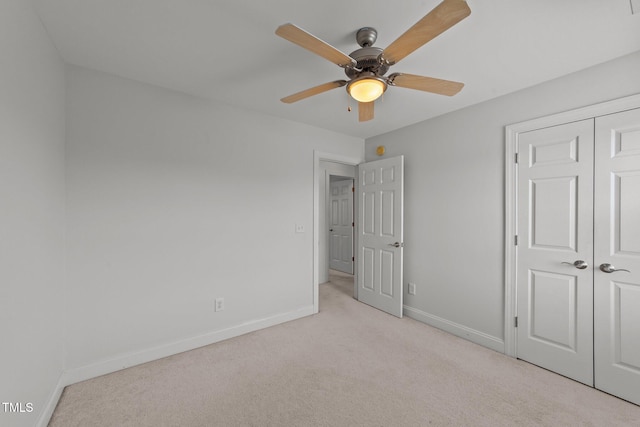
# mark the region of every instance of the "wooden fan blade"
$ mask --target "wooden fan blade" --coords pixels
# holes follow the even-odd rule
[[[389,83],[394,86],[396,86],[424,91],[442,95],[452,96],[456,94],[464,87],[464,83],[416,75],[400,73],[394,73],[389,76]]]
[[[465,0],[444,0],[430,12],[398,38],[381,53],[381,60],[388,65],[392,65],[400,61],[414,51],[470,15],[471,11]]]
[[[372,120],[374,117],[374,104],[375,100],[370,102],[359,102],[358,106],[359,116],[359,120],[360,122]]]
[[[320,39],[291,23],[287,23],[278,27],[275,33],[279,36],[308,50],[322,57],[343,68],[350,67],[355,67],[357,63],[354,59]]]
[[[312,96],[325,92],[332,89],[344,86],[348,82],[344,80],[338,80],[336,81],[330,82],[310,88],[286,97],[281,99],[282,102],[287,103],[293,103]]]

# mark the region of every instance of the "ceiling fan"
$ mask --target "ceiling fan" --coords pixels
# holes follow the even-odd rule
[[[290,23],[282,25],[275,30],[277,35],[322,57],[343,68],[349,80],[337,80],[307,89],[281,99],[285,103],[292,103],[346,85],[347,92],[358,102],[359,121],[368,121],[374,118],[374,101],[384,93],[388,86],[396,86],[450,96],[454,95],[462,89],[463,83],[404,73],[395,73],[385,76],[390,67],[404,58],[414,51],[470,15],[471,11],[465,0],[444,0],[385,49],[373,46],[378,34],[374,28],[366,27],[357,31],[356,39],[361,48],[348,55],[302,29]]]

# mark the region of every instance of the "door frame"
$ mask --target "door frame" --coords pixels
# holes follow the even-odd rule
[[[518,215],[517,196],[517,186],[518,172],[516,160],[519,134],[525,132],[624,111],[633,109],[640,108],[640,94],[629,96],[543,117],[506,126],[505,131],[505,233],[504,237],[505,255],[505,295],[504,342],[505,354],[512,357],[517,357],[516,334],[515,319],[517,315],[516,273],[517,249],[514,237],[518,235],[517,224]]]
[[[325,180],[325,175],[321,173],[320,162],[325,161],[343,164],[356,167],[365,160],[363,157],[354,157],[314,150],[314,161],[313,172],[314,176],[313,193],[313,297],[313,313],[319,313],[319,255],[320,203],[320,196],[325,197],[325,195],[320,195],[320,179]],[[357,266],[358,260],[354,260],[354,296],[357,296]],[[354,221],[358,210],[358,206],[356,198],[354,196]],[[357,230],[354,230],[354,246],[357,241]],[[358,178],[357,173],[354,179],[354,184],[357,189]]]

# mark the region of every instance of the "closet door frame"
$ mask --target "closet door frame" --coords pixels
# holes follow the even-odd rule
[[[516,345],[517,339],[516,316],[517,318],[516,270],[517,250],[516,237],[518,233],[517,190],[518,168],[517,164],[518,142],[520,133],[587,119],[633,109],[640,108],[640,94],[638,94],[577,109],[510,125],[505,127],[505,269],[505,301],[504,338],[505,354],[512,357],[517,357],[517,350]]]

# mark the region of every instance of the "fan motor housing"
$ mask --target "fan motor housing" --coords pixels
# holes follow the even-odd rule
[[[378,47],[368,46],[359,49],[349,54],[357,63],[356,68],[358,69],[348,68],[345,69],[345,74],[350,78],[355,78],[364,71],[368,72],[372,72],[378,75],[383,75],[388,71],[389,66],[379,62],[378,58],[384,49]]]

